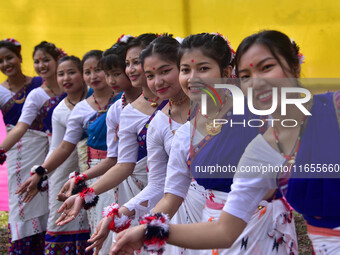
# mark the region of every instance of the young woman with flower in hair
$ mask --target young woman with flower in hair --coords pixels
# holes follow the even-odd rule
[[[57,61],[61,55],[61,52],[54,44],[46,42],[42,42],[34,48],[33,57],[35,70],[44,80],[43,85],[30,92],[25,101],[21,115],[15,127],[13,127],[1,145],[5,151],[9,151],[10,158],[15,158],[15,162],[9,162],[9,189],[10,195],[9,238],[10,242],[9,253],[14,254],[21,252],[26,253],[43,254],[44,248],[44,231],[46,231],[46,227],[48,215],[48,209],[47,192],[40,192],[29,204],[27,202],[36,195],[39,191],[36,186],[28,190],[25,196],[15,194],[25,180],[30,176],[29,169],[36,164],[41,164],[44,160],[48,151],[49,143],[48,137],[52,132],[51,121],[52,112],[57,105],[65,96],[62,90],[58,86],[56,78],[56,65]],[[40,185],[39,187],[40,191],[45,190],[42,186],[43,177],[38,175]],[[18,71],[14,66],[10,66],[5,71],[12,72]],[[15,166],[11,167],[11,164],[15,164]]]
[[[265,193],[258,195],[256,190],[245,196],[236,196],[237,192],[242,193],[248,186],[244,186],[239,192],[233,189],[238,182],[245,179],[234,178],[234,185],[231,178],[225,179],[228,175],[224,173],[213,178],[204,178],[195,171],[196,167],[216,165],[224,166],[242,164],[244,158],[240,159],[245,147],[258,134],[258,130],[245,127],[217,126],[213,130],[209,123],[210,119],[204,120],[204,116],[199,116],[200,112],[196,110],[191,133],[191,141],[189,136],[190,130],[189,123],[180,128],[176,133],[172,146],[177,148],[178,155],[170,153],[165,190],[165,196],[155,208],[153,212],[170,212],[175,202],[169,203],[171,199],[175,201],[185,196],[188,184],[191,180],[185,163],[190,149],[183,141],[191,142],[190,152],[191,173],[200,184],[207,188],[207,201],[203,214],[203,221],[211,221],[211,222],[187,225],[170,225],[170,229],[157,223],[157,215],[149,217],[141,223],[147,223],[119,234],[110,254],[119,254],[123,251],[129,254],[135,249],[139,249],[144,242],[144,247],[150,247],[150,236],[155,236],[157,241],[155,245],[160,244],[168,238],[168,243],[191,249],[214,249],[201,254],[272,254],[292,254],[297,253],[297,246],[295,230],[290,209],[285,201],[278,199],[277,189],[273,187],[267,188]],[[200,88],[204,85],[209,89],[207,78],[217,77],[223,74],[213,54],[212,47],[198,47],[200,40],[203,45],[210,41],[206,39],[201,41],[200,35],[193,35],[184,40],[181,47],[183,54],[180,61],[180,82],[187,81],[187,87],[190,91],[193,99],[200,99]],[[228,107],[220,107],[216,110],[212,111],[214,103],[208,103],[208,117],[221,118],[236,122],[240,122],[242,118],[260,118],[247,113],[242,116],[237,116],[230,112],[232,104],[232,98],[227,94],[225,103]],[[259,66],[256,61],[247,67]],[[195,71],[201,70],[201,74],[194,76]],[[247,179],[251,187],[254,179]],[[233,203],[233,210],[225,211]],[[207,216],[211,216],[216,219],[208,220]],[[244,204],[243,210],[239,210],[239,206]],[[211,82],[226,83],[216,80]],[[192,78],[201,78],[197,81]],[[222,92],[216,88],[217,93]],[[223,56],[220,51],[218,56]],[[164,237],[159,237],[161,232]],[[147,236],[143,236],[147,230]]]
[[[76,254],[85,254],[85,249],[87,245],[87,240],[89,236],[89,227],[85,211],[82,211],[74,222],[67,226],[61,227],[54,224],[57,217],[57,211],[62,202],[56,200],[57,194],[64,183],[68,180],[69,174],[78,168],[78,156],[75,149],[68,159],[54,171],[49,174],[48,184],[49,204],[49,216],[47,226],[47,232],[45,238],[45,254],[52,254],[67,251]],[[59,86],[67,93],[67,96],[55,109],[52,116],[52,126],[53,130],[52,139],[48,156],[56,149],[61,142],[65,134],[68,119],[72,110],[76,104],[84,99],[87,93],[87,88],[82,76],[82,65],[80,59],[74,56],[65,56],[58,60],[57,67],[57,78]],[[24,183],[19,191],[23,193],[28,188],[37,186],[39,180],[33,175]]]
[[[120,95],[114,95],[114,93],[105,81],[105,76],[104,71],[97,65],[102,57],[102,51],[94,50],[85,54],[82,61],[83,71],[83,76],[85,83],[90,85],[94,92],[90,97],[76,104],[69,117],[67,123],[67,128],[63,139],[59,145],[52,153],[42,165],[38,166],[37,170],[41,171],[48,174],[61,165],[72,153],[85,132],[88,137],[88,163],[90,167],[100,162],[106,155],[106,127],[105,123],[107,111],[114,102],[120,98]],[[90,211],[88,215],[90,226],[95,226],[98,216],[96,211]],[[79,176],[72,176],[80,179],[86,176],[79,174]],[[103,194],[104,196],[111,197],[113,194]],[[26,192],[23,188],[20,192]]]
[[[134,87],[141,87],[143,92],[135,101],[125,106],[120,116],[118,137],[119,138],[117,164],[109,170],[97,181],[79,195],[71,196],[59,210],[63,213],[57,222],[60,224],[65,224],[71,221],[76,214],[84,203],[86,208],[95,205],[96,196],[115,186],[116,188],[117,203],[123,204],[133,197],[145,187],[147,183],[146,152],[146,137],[149,123],[158,110],[162,109],[167,102],[162,102],[162,100],[154,95],[147,86],[146,79],[139,60],[140,53],[149,43],[157,37],[153,34],[142,34],[129,42],[127,46],[126,61],[126,73]]]
[[[180,86],[178,78],[179,70],[177,66],[177,56],[180,43],[169,35],[162,35],[153,41],[140,55],[141,63],[147,79],[148,86],[154,94],[165,100],[169,100],[168,105],[158,112],[150,123],[147,138],[147,145],[148,185],[139,193],[120,208],[116,215],[109,215],[103,219],[95,234],[91,237],[90,241],[94,242],[94,246],[98,247],[105,238],[110,228],[110,223],[121,215],[133,216],[137,219],[141,216],[151,211],[152,209],[163,196],[164,185],[168,160],[172,139],[176,130],[189,118],[189,106],[190,102],[189,98],[183,91]],[[200,212],[191,214],[187,204],[183,204],[179,211],[173,218],[173,222],[180,223],[196,222],[200,221]],[[167,250],[168,254],[189,254],[190,250],[184,250],[180,248],[167,246]],[[202,201],[201,206],[198,211],[202,210],[204,200],[202,194],[197,194]],[[189,193],[188,200],[192,199],[193,194]]]
[[[89,169],[83,173],[87,176],[87,180],[97,180],[93,178],[101,176],[110,168],[116,164],[118,151],[118,130],[120,114],[125,106],[136,99],[141,93],[141,88],[133,87],[129,79],[125,73],[125,67],[126,43],[133,38],[129,37],[125,42],[124,38],[115,44],[103,54],[103,58],[101,59],[99,64],[104,71],[107,83],[113,90],[116,94],[123,92],[122,98],[118,100],[112,105],[108,111],[106,119],[107,131],[107,157],[98,164]],[[71,193],[75,186],[75,178],[68,180],[58,195],[61,199],[65,199],[71,195]],[[112,193],[110,198],[101,199],[103,203],[107,204],[112,203],[117,200]],[[108,238],[107,247],[106,249],[104,244],[103,252],[110,247],[110,242],[112,239],[112,234]],[[100,210],[99,213],[104,209],[97,205],[95,210]],[[90,246],[88,250],[93,249]],[[97,253],[100,249],[96,250]]]

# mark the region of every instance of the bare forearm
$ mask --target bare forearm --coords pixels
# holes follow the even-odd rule
[[[157,204],[153,210],[153,213],[161,212],[165,214],[168,214],[170,218],[172,218],[174,214],[175,214],[182,203],[183,202],[183,198],[180,197],[169,193],[165,193],[163,197]]]
[[[73,151],[75,149],[76,145],[65,141],[62,141],[61,143],[53,152],[48,158],[42,165],[42,167],[46,168],[48,171],[48,172],[52,172],[53,171],[63,163],[70,155]]]
[[[100,176],[104,174],[112,167],[116,164],[117,160],[117,158],[115,157],[113,158],[107,158],[101,161],[100,163],[84,172],[88,178],[89,179],[91,179]]]
[[[94,190],[97,195],[98,195],[107,191],[117,186],[122,182],[130,175],[131,175],[134,169],[135,165],[135,163],[118,163],[107,171],[102,177],[91,186]]]
[[[246,225],[246,223],[240,219],[229,214],[223,212],[220,219],[216,222],[209,222],[192,224],[170,225],[170,234],[169,238],[168,243],[174,245],[191,249],[205,249],[228,248],[230,247],[242,232]]]
[[[25,123],[19,122],[8,134],[4,140],[1,144],[0,147],[2,147],[5,151],[9,151],[23,136],[25,134],[29,127],[29,125]]]

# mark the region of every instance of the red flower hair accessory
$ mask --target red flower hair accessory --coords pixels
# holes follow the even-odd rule
[[[117,43],[120,42],[122,42],[127,43],[130,38],[134,38],[132,37],[134,36],[128,35],[123,34],[118,38]]]
[[[12,38],[6,38],[2,41],[6,41],[9,42],[13,44],[17,47],[19,52],[21,52],[21,45],[16,39]]]
[[[61,49],[63,48],[57,48],[57,50],[58,50],[60,54],[60,58],[61,58],[68,55],[64,50]]]

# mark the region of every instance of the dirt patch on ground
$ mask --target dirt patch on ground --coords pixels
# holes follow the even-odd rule
[[[302,216],[294,211],[294,216],[296,227],[297,234],[298,238],[299,248],[299,255],[308,255],[312,254],[311,243],[307,235],[305,222]],[[7,232],[8,216],[8,212],[0,212],[0,254],[8,254],[8,237]]]

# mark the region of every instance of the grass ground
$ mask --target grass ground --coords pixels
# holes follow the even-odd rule
[[[8,212],[0,212],[0,254],[8,254],[8,245],[7,247],[8,241],[7,229],[8,219]]]
[[[295,212],[294,211],[294,215],[297,233],[299,246],[299,255],[308,255],[312,254],[311,245],[311,243],[307,235],[306,230],[306,226],[303,217],[299,214]],[[8,212],[0,212],[0,254],[8,254],[8,247],[7,245],[8,241],[7,230],[8,216]]]

